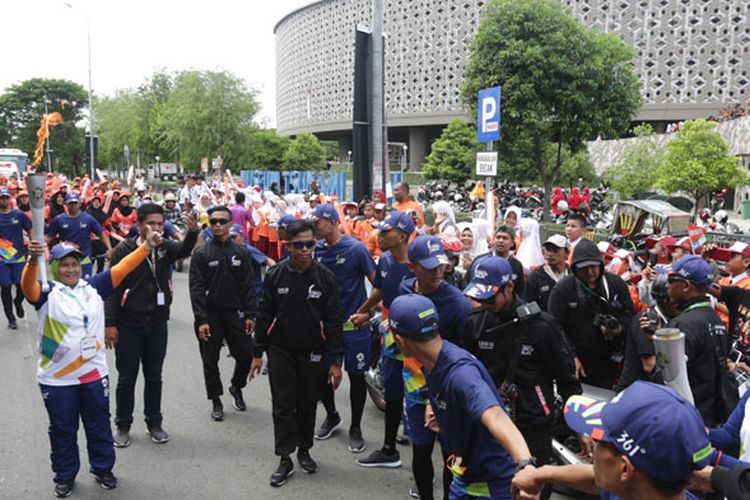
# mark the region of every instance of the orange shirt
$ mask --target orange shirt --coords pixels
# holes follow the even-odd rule
[[[731,277],[727,276],[719,280],[719,285],[724,286],[736,286],[745,289],[750,290],[750,276],[746,276],[738,281],[738,282],[732,285]],[[716,311],[718,315],[727,328],[730,332],[731,330],[729,323],[729,318],[728,314],[724,312],[717,309]],[[723,302],[720,304],[724,304]]]
[[[380,249],[378,241],[378,237],[379,231],[374,228],[367,236],[366,245],[367,249],[371,254],[373,258],[378,258],[382,254],[382,250]]]
[[[425,224],[425,220],[424,213],[421,206],[416,202],[412,200],[408,200],[404,202],[394,202],[392,207],[396,210],[407,213],[413,210],[418,213],[420,222],[419,226],[423,226]]]

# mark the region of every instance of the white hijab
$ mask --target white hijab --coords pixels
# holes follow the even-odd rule
[[[434,202],[433,209],[436,219],[441,215],[445,215],[446,217],[445,221],[439,226],[439,233],[457,237],[460,235],[456,233],[456,224],[454,210],[447,201],[441,201]]]
[[[468,229],[473,234],[473,242],[469,252],[472,259],[488,251],[487,248],[486,236],[483,238],[479,236],[479,232],[476,226],[476,222],[472,223],[466,222],[457,223],[458,237],[460,238],[464,231]]]
[[[522,218],[520,221],[520,232],[522,239],[520,247],[514,256],[523,264],[525,269],[531,270],[544,264],[544,259],[542,251],[539,224],[535,219],[529,218]]]
[[[519,232],[522,216],[522,212],[521,208],[514,206],[509,206],[505,212],[503,221],[500,223],[504,225],[504,219],[507,218],[508,214],[512,212],[516,215],[516,223],[514,229]]]

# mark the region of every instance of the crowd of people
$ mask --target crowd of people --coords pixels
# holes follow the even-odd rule
[[[308,474],[319,471],[311,452],[315,441],[326,441],[344,425],[335,396],[345,371],[349,382],[348,448],[360,467],[401,467],[398,434],[401,423],[412,449],[413,497],[430,500],[441,489],[443,498],[549,498],[551,482],[610,498],[696,498],[687,489],[721,491],[730,498],[747,498],[750,460],[750,392],[740,393],[735,374],[750,370],[746,356],[750,347],[750,246],[738,242],[723,251],[726,262],[717,266],[716,248],[663,234],[649,239],[654,248],[640,256],[588,240],[587,218],[575,212],[568,216],[564,232],[543,238],[539,223],[512,206],[494,228],[483,218],[460,223],[448,204],[426,207],[415,201],[406,182],[395,186],[393,200],[349,202],[318,192],[283,195],[217,175],[209,184],[201,174],[180,178],[176,188],[156,194],[141,180],[117,181],[65,178],[49,174],[47,179],[44,242],[33,238],[28,188],[16,178],[0,187],[0,287],[9,329],[16,329],[26,300],[38,311],[40,336],[37,378],[50,421],[49,434],[56,496],[70,496],[80,465],[77,443],[78,419],[84,423],[92,474],[105,490],[116,487],[114,447],[129,447],[139,366],[143,366],[145,423],[153,443],[168,443],[161,410],[162,376],[173,291],[172,276],[189,257],[189,291],[210,411],[206,418],[224,420],[224,388],[217,361],[225,345],[235,362],[227,393],[236,412],[248,409],[242,391],[265,369],[270,383],[276,467],[270,477],[270,486],[281,487],[299,467]],[[689,395],[666,387],[653,339],[656,329],[677,328],[684,334]],[[362,454],[376,437],[363,435],[361,422],[367,397],[365,373],[378,363],[386,402],[381,446]],[[581,465],[554,466],[551,443],[558,396],[564,400],[564,420],[579,442]],[[114,433],[109,422],[109,374],[105,348],[114,348],[116,376]],[[372,347],[372,317],[380,313],[381,350],[376,362]],[[441,487],[435,488],[432,456],[436,441],[443,459]],[[583,384],[618,392],[609,403],[587,395]],[[52,279],[42,283],[45,255]],[[326,412],[316,429],[317,402]]]

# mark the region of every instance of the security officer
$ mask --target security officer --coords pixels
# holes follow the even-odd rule
[[[225,206],[214,206],[207,211],[213,236],[208,243],[202,246],[193,254],[190,267],[190,293],[196,328],[203,365],[207,395],[213,405],[211,416],[216,422],[224,419],[223,407],[220,397],[223,392],[218,365],[221,346],[224,340],[236,364],[229,391],[236,411],[245,411],[246,407],[241,390],[246,384],[252,358],[252,341],[250,335],[253,329],[256,310],[254,276],[249,254],[244,246],[231,241],[230,230],[232,222],[230,210]]]
[[[390,309],[389,325],[399,349],[407,356],[417,359],[425,369],[430,402],[425,413],[425,426],[440,434],[447,467],[453,475],[446,498],[455,499],[483,498],[500,499],[510,498],[510,482],[514,473],[534,464],[534,460],[521,434],[503,409],[492,379],[484,366],[467,352],[454,344],[441,338],[439,330],[440,318],[435,306],[429,298],[414,293],[395,298]]]
[[[250,374],[251,378],[260,372],[263,352],[267,352],[269,381],[271,388],[276,455],[281,457],[278,469],[271,475],[270,484],[276,487],[283,485],[295,469],[290,456],[297,448],[299,464],[305,473],[315,473],[318,466],[308,453],[313,444],[316,407],[322,379],[325,374],[324,355],[328,354],[332,361],[326,379],[336,389],[341,381],[341,366],[343,361],[344,343],[342,329],[342,316],[335,275],[324,265],[313,260],[313,250],[316,244],[313,224],[307,220],[296,220],[288,225],[286,236],[290,256],[268,271],[263,286],[256,332],[254,337],[255,353]]]
[[[540,465],[550,463],[552,454],[551,441],[554,415],[555,383],[558,391],[565,399],[572,395],[582,393],[581,385],[576,376],[572,356],[565,343],[562,333],[550,315],[541,311],[535,302],[527,303],[515,294],[511,267],[507,260],[496,256],[485,257],[476,267],[474,277],[464,290],[465,295],[481,303],[481,307],[472,311],[467,321],[464,337],[464,347],[484,364],[504,400],[506,407]],[[591,452],[589,440],[581,439],[587,454]]]

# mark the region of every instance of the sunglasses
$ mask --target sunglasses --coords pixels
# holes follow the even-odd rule
[[[674,275],[670,275],[667,279],[668,283],[671,284],[678,282],[687,282],[687,280],[679,276]]]
[[[308,249],[313,248],[316,244],[316,240],[308,240],[304,241],[294,241],[289,243],[297,250],[303,250],[301,249],[306,248]]]
[[[225,219],[223,218],[219,219],[215,218],[210,218],[209,221],[210,225],[225,225],[229,223],[230,221],[229,219]]]

